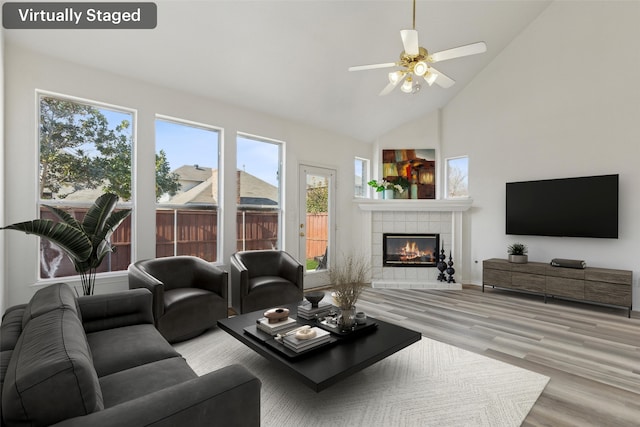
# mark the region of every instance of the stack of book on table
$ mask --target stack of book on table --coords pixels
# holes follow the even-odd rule
[[[298,326],[295,319],[289,317],[284,320],[277,322],[273,323],[269,323],[269,320],[266,318],[260,318],[257,322],[257,328],[262,331],[274,336],[285,333],[286,332],[297,327]]]
[[[300,339],[293,333],[284,337],[282,341],[284,346],[296,352],[300,352],[308,350],[320,345],[321,345],[330,341],[331,334],[327,331],[324,330],[317,327],[312,327],[311,330],[315,331],[315,337],[308,339]]]
[[[321,301],[318,305],[318,307],[312,307],[311,303],[307,302],[303,303],[298,306],[298,317],[308,320],[312,320],[314,319],[323,317],[328,314],[331,310],[335,308],[333,305],[328,302]]]

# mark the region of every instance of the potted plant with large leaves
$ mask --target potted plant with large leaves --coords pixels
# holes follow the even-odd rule
[[[58,218],[59,223],[48,219],[40,219],[12,224],[0,229],[16,230],[39,236],[48,240],[57,245],[71,260],[80,276],[84,295],[93,295],[96,271],[107,254],[114,251],[109,239],[113,232],[131,213],[130,209],[114,211],[119,197],[112,193],[105,193],[96,199],[85,215],[81,223],[64,210],[51,206],[43,205],[48,209]]]

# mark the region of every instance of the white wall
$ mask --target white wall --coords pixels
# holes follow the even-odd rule
[[[638,253],[640,246],[640,125],[640,87],[638,80],[640,73],[640,2],[590,1],[571,2],[561,1],[552,4],[442,111],[442,157],[469,155],[470,194],[474,201],[464,238],[471,267],[471,282],[481,283],[482,259],[506,256],[506,245],[517,240],[529,245],[529,260],[547,262],[554,257],[584,259],[589,266],[634,270],[633,306],[640,311],[640,264]],[[505,182],[593,175],[620,174],[619,239],[604,239],[507,236],[504,230]]]
[[[0,29],[0,192],[5,195],[5,148],[4,116],[5,104],[4,90],[5,86],[4,73],[4,32]],[[6,283],[7,273],[5,259],[6,253],[4,243],[4,234],[0,232],[0,312],[5,305],[8,293]],[[5,198],[0,199],[0,224],[5,224]]]
[[[343,136],[189,94],[180,92],[46,57],[8,44],[5,49],[6,99],[11,108],[6,109],[6,176],[11,177],[4,199],[6,206],[5,224],[36,218],[37,181],[37,112],[36,89],[45,90],[129,108],[137,110],[137,140],[136,155],[139,167],[135,174],[135,195],[139,203],[133,219],[135,236],[134,259],[150,258],[155,256],[154,171],[154,121],[156,113],[208,124],[223,128],[224,177],[233,190],[223,193],[225,205],[223,231],[227,236],[235,236],[235,138],[237,131],[285,141],[285,175],[286,183],[285,206],[285,249],[298,256],[298,238],[295,227],[298,223],[298,163],[331,167],[337,170],[339,183],[337,191],[337,213],[339,229],[349,230],[351,226],[353,189],[354,156],[367,157],[371,151],[371,145]],[[37,288],[38,257],[37,238],[10,231],[4,236],[7,255],[7,300],[5,306],[27,301]],[[126,274],[121,273],[109,278],[98,279],[96,293],[127,288]],[[235,238],[227,239],[220,260],[226,263],[235,249]],[[337,251],[353,244],[350,233],[337,233]]]

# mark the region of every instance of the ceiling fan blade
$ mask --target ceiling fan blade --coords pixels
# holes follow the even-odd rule
[[[401,36],[404,48],[404,52],[408,55],[413,56],[417,56],[419,53],[418,32],[415,30],[401,30]]]
[[[407,75],[403,75],[396,83],[390,82],[379,94],[379,96],[383,96],[388,94],[392,92],[395,87],[401,83],[402,83],[406,76]]]
[[[348,71],[359,71],[366,70],[383,68],[387,68],[392,67],[397,65],[398,64],[394,62],[392,63],[384,63],[368,65],[357,66],[353,66],[348,68]]]
[[[438,62],[455,58],[477,54],[481,53],[486,52],[486,45],[483,41],[471,44],[462,46],[438,52],[431,54],[430,56],[433,62]]]
[[[430,67],[430,72],[436,74],[437,76],[434,82],[443,88],[448,88],[454,85],[455,81],[449,77],[432,67]]]

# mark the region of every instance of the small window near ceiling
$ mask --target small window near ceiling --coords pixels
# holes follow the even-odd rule
[[[446,159],[446,198],[464,198],[469,197],[468,166],[469,165],[468,156],[460,156]]]
[[[369,180],[369,160],[365,158],[355,157],[354,170],[355,171],[354,176],[355,180],[354,193],[355,198],[364,198],[368,197],[369,193],[367,184]]]

